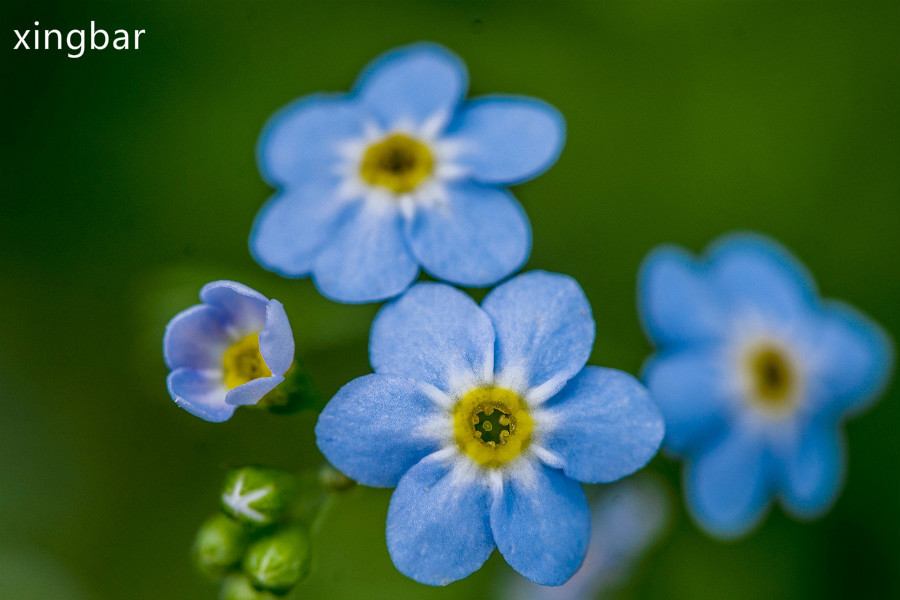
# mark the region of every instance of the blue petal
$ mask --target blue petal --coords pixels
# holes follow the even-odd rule
[[[267,394],[285,380],[281,375],[274,375],[269,377],[264,377],[255,379],[231,389],[227,393],[225,400],[228,404],[237,406],[242,405],[253,405],[257,403]]]
[[[818,401],[828,412],[840,414],[846,411],[857,412],[879,397],[889,383],[893,370],[893,346],[888,335],[880,326],[849,306],[830,300],[814,323],[814,355],[810,362],[815,365],[814,379],[820,387]]]
[[[589,483],[610,482],[632,473],[646,464],[656,453],[663,438],[665,427],[659,411],[650,399],[647,389],[630,375],[613,369],[594,367],[586,367],[568,383],[564,389],[548,403],[546,412],[542,411],[541,419],[548,418],[554,425],[542,442],[545,447],[564,459],[563,471],[570,478]]]
[[[353,205],[335,198],[337,183],[331,179],[319,179],[307,185],[293,187],[289,190],[281,192],[264,205],[256,217],[250,237],[250,249],[255,260],[264,267],[283,276],[293,277],[308,275],[312,270],[314,260],[328,240],[332,238]]]
[[[705,445],[710,438],[729,427],[728,420],[732,403],[729,399],[726,383],[733,375],[725,371],[725,366],[720,356],[720,351],[714,348],[699,347],[693,349],[654,356],[644,368],[643,377],[654,401],[663,415],[666,426],[665,447],[678,454],[690,453],[690,449]]]
[[[414,219],[408,222],[407,235],[411,250],[427,272],[439,279],[464,286],[484,286],[493,284],[519,269],[528,258],[531,245],[531,232],[527,217],[518,201],[504,190],[482,186],[471,182],[460,182],[448,186],[448,203],[442,206],[417,209]]]
[[[359,202],[355,211],[322,249],[314,262],[313,271],[315,284],[323,295],[335,301],[347,303],[360,303],[380,301],[401,294],[415,279],[418,272],[418,265],[408,250],[402,228],[402,218],[399,212],[392,207],[377,207],[365,202]]]
[[[607,593],[629,581],[641,557],[662,534],[669,518],[669,505],[665,487],[651,477],[638,476],[603,488],[596,501],[591,501],[591,537],[586,557],[581,567],[567,583],[558,587],[538,586],[523,579],[515,580],[509,593],[504,596],[510,600],[582,600],[607,597]]]
[[[685,470],[684,486],[688,508],[699,525],[710,534],[722,538],[733,538],[747,533],[763,519],[771,496],[771,468],[763,440],[749,431],[734,428],[718,443],[701,454]]]
[[[495,549],[488,518],[489,492],[478,472],[461,472],[433,456],[425,459],[414,466],[403,476],[391,498],[387,519],[386,536],[389,553],[398,571],[419,582],[430,585],[444,585],[463,578],[478,570]]]
[[[343,96],[316,94],[299,99],[278,111],[265,126],[257,146],[257,159],[262,177],[274,187],[306,182],[312,178],[330,175],[344,160],[340,153],[341,143],[363,138],[365,112],[353,100]]]
[[[648,336],[658,346],[676,345],[717,339],[725,333],[727,326],[726,316],[714,291],[711,287],[704,272],[687,252],[679,248],[664,246],[653,250],[641,264],[638,280],[638,302],[641,321]]]
[[[485,96],[466,103],[447,131],[448,138],[460,142],[460,154],[453,161],[464,168],[472,179],[485,183],[502,184],[513,184],[533,178],[550,167],[558,158],[565,140],[565,122],[561,114],[552,106],[536,99],[511,96]]]
[[[468,81],[465,67],[458,57],[436,44],[420,43],[392,50],[380,56],[366,67],[355,86],[360,100],[368,110],[375,114],[384,128],[391,128],[405,122],[416,127],[437,114],[449,119],[466,92]]]
[[[416,383],[401,377],[372,374],[355,379],[342,387],[321,413],[315,429],[317,444],[328,460],[348,476],[366,485],[381,487],[396,486],[402,475],[421,459],[438,448],[439,443],[421,428],[437,415],[435,408]]]
[[[803,265],[785,249],[769,238],[757,234],[737,233],[719,239],[708,252],[710,280],[733,313],[756,313],[773,317],[785,322],[801,317],[818,305],[816,286],[812,278]]]
[[[818,517],[830,508],[843,486],[845,471],[844,439],[834,423],[813,422],[796,436],[783,459],[783,478],[781,496],[783,505],[788,512],[797,518],[808,519]]]
[[[492,375],[495,334],[489,318],[468,295],[449,286],[431,283],[419,283],[397,300],[383,307],[373,322],[369,345],[370,361],[376,373],[398,375],[424,382],[451,394],[457,393],[460,384],[468,386],[476,382],[487,382]]]
[[[494,538],[501,553],[512,568],[531,580],[542,585],[560,585],[566,582],[582,564],[587,550],[590,532],[590,518],[588,505],[581,485],[556,471],[539,464],[524,465],[504,482],[504,488],[491,507],[490,520]]]
[[[176,315],[168,324],[165,331],[163,345],[165,362],[170,369],[184,368],[201,369],[222,369],[224,352],[232,341],[224,324],[227,316],[219,308],[206,305],[196,305]]]
[[[213,422],[221,422],[230,418],[237,407],[225,403],[226,389],[220,373],[212,375],[191,369],[175,369],[167,378],[167,384],[169,392],[176,404],[190,413],[205,420]]]
[[[266,364],[272,373],[276,375],[283,375],[290,367],[293,361],[295,347],[292,331],[283,306],[278,300],[269,300],[266,309],[266,324],[259,336],[259,344],[260,352]]]
[[[234,329],[240,336],[259,332],[265,327],[266,307],[269,301],[265,296],[243,284],[232,281],[216,281],[207,284],[201,289],[200,298],[205,303],[216,307],[226,314],[226,322],[229,327]]]
[[[494,289],[484,300],[482,306],[493,322],[497,337],[495,349],[495,371],[499,377],[499,382],[523,393],[547,383],[541,394],[547,398],[557,391],[586,364],[594,339],[594,322],[588,301],[578,284],[568,276],[538,271],[533,271],[518,276]]]

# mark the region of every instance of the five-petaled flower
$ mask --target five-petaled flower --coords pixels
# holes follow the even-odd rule
[[[530,271],[490,291],[480,307],[463,292],[442,284],[420,283],[381,310],[373,324],[370,341],[370,358],[374,372],[344,385],[323,411],[315,429],[319,448],[336,467],[366,486],[395,487],[388,512],[386,534],[389,553],[400,571],[423,584],[444,585],[477,571],[496,546],[514,570],[543,585],[561,585],[576,571],[585,556],[590,529],[588,506],[580,482],[611,482],[644,466],[656,452],[664,434],[663,422],[645,387],[630,375],[613,369],[585,366],[594,341],[594,322],[588,302],[579,285],[567,276]]]
[[[294,342],[290,326],[282,304],[276,300],[270,300],[245,285],[231,281],[216,281],[205,285],[200,292],[202,303],[177,314],[166,327],[163,346],[166,364],[172,370],[167,379],[169,392],[175,402],[189,412],[208,421],[219,422],[229,419],[238,406],[255,404],[284,380],[284,374],[293,364]]]
[[[659,349],[645,367],[644,378],[668,423],[665,448],[686,458],[684,486],[689,509],[702,527],[715,536],[732,537],[744,534],[762,520],[773,497],[778,496],[786,511],[799,518],[813,518],[828,509],[843,485],[844,449],[840,418],[866,406],[885,387],[891,373],[892,347],[886,334],[873,322],[844,304],[820,299],[811,276],[786,250],[760,235],[729,235],[713,246],[703,260],[695,260],[681,249],[668,247],[656,250],[646,260],[639,278],[639,301],[645,330]]]
[[[490,286],[522,267],[530,252],[531,229],[520,204],[503,186],[525,181],[544,171],[556,160],[564,141],[564,119],[553,107],[534,99],[512,96],[486,96],[463,102],[467,87],[467,69],[457,57],[437,45],[424,43],[396,49],[379,57],[364,70],[350,94],[314,95],[303,98],[279,111],[263,130],[258,149],[258,160],[263,177],[279,190],[257,217],[250,239],[251,252],[262,266],[286,276],[312,276],[323,295],[341,302],[373,302],[401,294],[416,278],[420,267],[438,279],[466,286]]]

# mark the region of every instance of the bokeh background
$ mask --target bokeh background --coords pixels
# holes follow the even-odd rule
[[[325,395],[369,370],[366,347],[369,324],[378,306],[341,306],[322,299],[308,280],[285,280],[258,267],[247,253],[247,235],[255,213],[271,192],[257,174],[253,147],[266,117],[297,96],[320,90],[347,90],[362,65],[384,50],[418,40],[439,41],[469,64],[472,94],[503,92],[538,96],[560,108],[568,122],[568,141],[559,163],[543,176],[516,189],[534,225],[534,249],[527,267],[570,273],[583,285],[599,326],[591,362],[637,372],[648,350],[634,307],[635,274],[642,257],[658,243],[675,242],[697,251],[721,233],[738,228],[766,232],[787,244],[813,271],[825,296],[842,298],[864,310],[898,337],[900,320],[900,3],[684,2],[415,2],[4,2],[2,6],[2,176],[0,237],[0,596],[6,599],[213,599],[217,588],[193,570],[188,549],[197,526],[214,508],[225,468],[250,462],[300,469],[318,465],[310,412],[284,418],[245,409],[224,425],[208,424],[176,408],[166,393],[160,340],[167,319],[196,301],[201,284],[220,277],[239,280],[285,302],[299,349]],[[896,383],[871,411],[848,424],[849,468],[846,488],[832,511],[816,523],[799,524],[775,510],[756,534],[732,544],[707,539],[686,517],[678,493],[679,467],[660,456],[649,467],[669,481],[675,505],[668,534],[619,593],[619,598],[793,598],[896,597],[900,591],[900,434],[900,402]],[[443,590],[418,585],[393,570],[383,541],[388,490],[359,489],[339,501],[319,541],[317,570],[297,598],[493,598],[511,571],[495,554],[482,571]],[[104,29],[146,29],[139,51],[90,51],[76,60],[59,51],[13,51],[15,28],[89,29],[91,19]]]

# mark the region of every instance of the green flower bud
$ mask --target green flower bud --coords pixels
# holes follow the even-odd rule
[[[355,486],[356,482],[329,464],[325,464],[318,470],[318,478],[320,485],[328,491],[339,492],[349,490]]]
[[[267,591],[254,588],[249,578],[243,574],[234,574],[225,579],[221,587],[219,597],[220,600],[277,600],[276,596]]]
[[[309,574],[311,560],[309,535],[303,528],[293,526],[284,528],[251,544],[244,557],[242,565],[244,570],[256,586],[277,592],[286,592],[305,578]]]
[[[230,471],[227,475],[221,498],[223,510],[236,519],[253,526],[265,526],[276,522],[282,518],[292,506],[297,493],[297,481],[295,475],[275,469],[256,467],[244,467]]]
[[[201,570],[213,576],[220,576],[240,562],[249,542],[249,534],[245,527],[240,523],[223,514],[219,513],[211,517],[201,526],[196,535],[193,547],[193,555],[196,563]]]

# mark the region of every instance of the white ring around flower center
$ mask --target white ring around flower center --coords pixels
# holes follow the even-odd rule
[[[337,195],[339,201],[365,200],[373,210],[380,211],[399,209],[406,217],[412,217],[418,207],[445,207],[449,201],[446,184],[463,176],[466,172],[454,160],[466,146],[459,140],[442,138],[443,128],[446,122],[446,115],[439,114],[433,116],[417,127],[408,122],[401,121],[389,128],[383,128],[372,122],[367,123],[362,137],[345,141],[338,146],[337,150],[342,160],[335,167],[335,174],[341,178]],[[364,162],[370,149],[393,137],[402,137],[422,146],[429,153],[431,162],[429,174],[423,178],[411,189],[396,193],[387,187],[368,182],[362,174]]]

